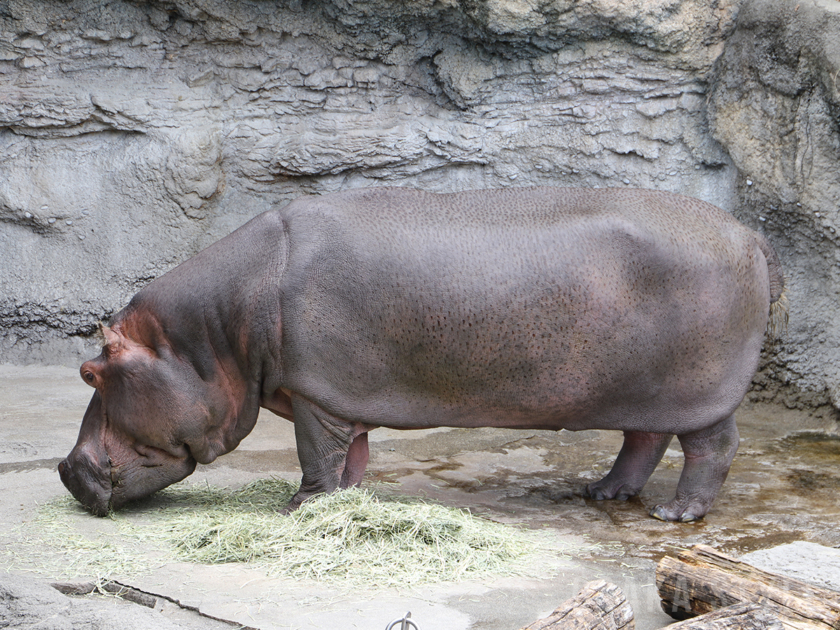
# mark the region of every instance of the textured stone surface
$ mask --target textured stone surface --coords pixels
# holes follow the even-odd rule
[[[760,396],[777,396],[774,373],[791,386],[780,393],[789,404],[824,403],[840,390],[839,325],[825,314],[837,297],[837,242],[830,230],[836,214],[838,123],[836,0],[802,3],[798,11],[779,0],[653,0],[412,0],[393,4],[382,0],[110,2],[0,1],[0,335],[0,362],[75,363],[95,352],[91,335],[97,321],[120,308],[136,289],[263,210],[301,195],[369,185],[404,185],[439,191],[521,185],[632,186],[672,190],[703,198],[758,225],[758,208],[791,276],[792,325],[785,342],[767,357]]]
[[[4,573],[0,578],[0,628],[11,628],[39,630],[109,630],[116,628],[127,630],[145,630],[152,628],[163,630],[182,630],[199,627],[195,624],[183,625],[171,621],[158,612],[114,597],[104,598],[70,598],[51,587],[47,582],[20,574]],[[205,627],[217,628],[206,623]]]
[[[742,221],[762,231],[772,240],[782,260],[788,279],[791,316],[789,332],[774,357],[769,358],[758,380],[766,386],[765,398],[774,395],[777,389],[770,381],[770,373],[781,382],[792,382],[808,392],[796,398],[783,391],[785,404],[818,404],[828,399],[840,409],[840,320],[836,317],[840,286],[840,178],[837,173],[840,162],[840,1],[828,0],[794,3],[752,0],[740,12],[737,29],[729,39],[718,66],[708,100],[712,133],[726,148],[740,173],[737,186],[741,202],[734,212]]]

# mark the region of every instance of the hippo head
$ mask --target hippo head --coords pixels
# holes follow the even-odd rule
[[[194,365],[176,355],[168,344],[141,344],[116,326],[112,329],[101,326],[105,343],[101,355],[83,364],[80,371],[84,381],[96,389],[84,416],[77,443],[69,455],[58,467],[61,480],[79,502],[95,514],[102,516],[132,500],[147,496],[190,475],[198,462],[207,463],[235,447],[244,435],[235,429],[241,398],[229,379],[219,378],[223,371],[217,369],[200,376]]]

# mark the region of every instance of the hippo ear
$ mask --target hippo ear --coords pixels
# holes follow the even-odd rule
[[[122,346],[122,338],[120,334],[99,322],[98,325],[98,331],[101,339],[103,350],[108,354],[112,354]]]

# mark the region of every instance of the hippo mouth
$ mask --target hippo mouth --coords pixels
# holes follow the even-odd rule
[[[112,465],[110,473],[111,486],[110,509],[116,510],[133,501],[147,497],[172,484],[180,481],[194,472],[197,463],[185,446],[187,456],[177,457],[165,451],[152,447],[144,446],[137,449],[142,456],[123,465]]]

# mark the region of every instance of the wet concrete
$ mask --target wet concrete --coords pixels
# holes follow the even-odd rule
[[[666,553],[701,542],[736,555],[798,541],[839,547],[840,436],[835,416],[744,402],[737,414],[742,443],[725,486],[705,520],[692,524],[662,523],[647,516],[651,506],[672,497],[683,462],[676,438],[640,497],[627,502],[598,502],[582,497],[583,486],[607,473],[621,445],[620,433],[599,431],[567,432],[438,429],[408,432],[379,429],[372,433],[368,480],[398,483],[402,493],[429,497],[448,505],[467,507],[494,520],[553,531],[574,550],[549,579],[536,567],[533,579],[511,578],[432,586],[405,592],[399,589],[347,593],[346,589],[271,579],[253,568],[231,565],[207,567],[164,561],[150,574],[128,577],[132,586],[186,602],[214,616],[259,628],[381,628],[410,609],[420,628],[513,630],[544,616],[590,580],[601,576],[622,586],[636,612],[639,629],[658,628],[672,621],[660,611],[653,578],[654,562]],[[14,568],[50,578],[49,569],[27,560],[19,539],[37,514],[38,504],[65,493],[54,467],[72,448],[91,392],[72,369],[0,367],[0,552],[15,552]],[[291,424],[265,411],[256,428],[238,450],[196,471],[192,478],[218,485],[238,485],[270,474],[296,480],[299,474]]]

